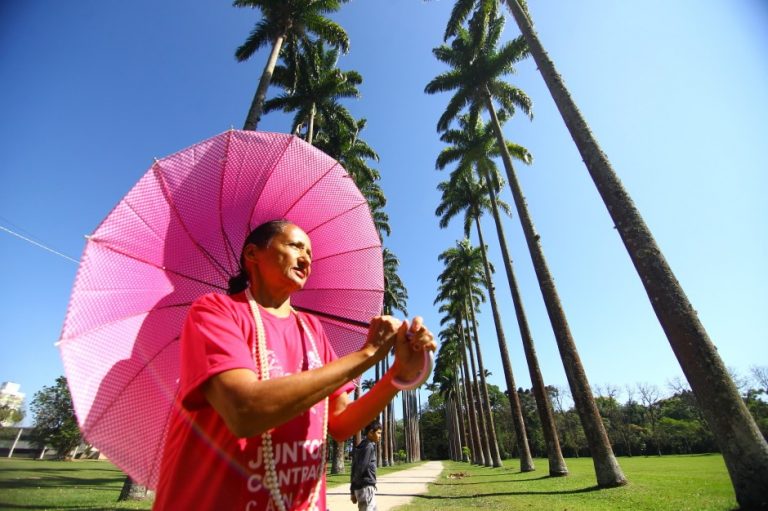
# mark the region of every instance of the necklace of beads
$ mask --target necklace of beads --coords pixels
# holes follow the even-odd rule
[[[261,434],[265,471],[264,485],[269,490],[272,500],[280,511],[288,511],[280,491],[273,450],[272,437],[268,430]],[[261,381],[269,380],[269,370],[267,357],[266,338],[263,324],[258,306],[250,290],[246,288],[246,294],[256,325],[257,341],[251,347],[254,363],[259,370]],[[311,493],[308,510],[315,511],[322,481],[322,476],[325,472],[326,466],[326,440],[328,421],[328,397],[324,401],[324,410],[321,445],[321,470],[316,484]],[[319,360],[319,353],[313,335],[301,316],[297,314],[295,309],[290,310],[298,318],[301,329],[307,335],[316,359]]]

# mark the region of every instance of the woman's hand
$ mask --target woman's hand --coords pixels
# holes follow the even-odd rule
[[[433,335],[423,324],[423,319],[417,315],[410,324],[405,320],[398,330],[395,345],[395,361],[393,367],[395,377],[401,381],[407,382],[412,381],[418,377],[424,366],[424,350],[435,351],[437,346]]]
[[[386,357],[393,346],[399,329],[401,329],[403,322],[396,318],[386,315],[375,317],[371,320],[367,337],[366,343],[362,349],[378,361]]]

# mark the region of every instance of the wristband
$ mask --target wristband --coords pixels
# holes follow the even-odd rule
[[[433,368],[434,358],[433,352],[425,349],[423,352],[423,364],[422,368],[416,377],[412,380],[408,382],[404,382],[396,377],[392,378],[391,382],[393,386],[400,390],[412,390],[422,385],[428,378]]]

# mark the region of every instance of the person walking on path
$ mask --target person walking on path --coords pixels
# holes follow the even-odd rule
[[[350,490],[352,504],[357,503],[359,511],[377,511],[376,500],[376,474],[377,466],[376,445],[380,441],[382,433],[382,425],[377,419],[366,426],[364,433],[365,437],[354,450],[352,455],[351,478]]]
[[[439,461],[430,461],[411,468],[377,476],[377,511],[390,511],[411,501],[414,497],[427,493],[429,484],[436,481],[443,469],[443,464]],[[327,489],[327,506],[330,511],[353,511],[356,507],[349,500],[350,491],[346,484]]]

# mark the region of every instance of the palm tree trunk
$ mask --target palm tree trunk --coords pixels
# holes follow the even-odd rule
[[[386,420],[387,414],[387,408],[385,407],[380,413],[379,420],[383,426],[382,431],[382,440],[376,444],[377,456],[377,466],[380,467],[384,465],[384,460],[385,442],[389,433],[388,424]],[[375,364],[375,380],[377,383],[380,379],[381,369],[383,365],[383,361],[382,361]]]
[[[153,498],[154,492],[147,487],[136,483],[130,476],[126,476],[121,492],[118,498],[118,501],[134,500],[145,500]]]
[[[590,130],[561,78],[539,40],[528,17],[517,1],[507,0],[508,5],[530,48],[533,57],[619,233],[623,241],[668,340],[718,442],[731,478],[738,502],[742,508],[768,507],[768,445],[740,396],[726,368],[688,299],[656,243],[651,233]]]
[[[518,323],[538,412],[548,453],[549,469],[550,476],[564,476],[569,473],[561,451],[553,409],[543,379],[519,289],[509,253],[496,198],[496,186],[485,168],[483,175],[489,191],[493,214],[503,258],[507,277]],[[506,345],[499,348],[502,353],[502,360],[506,373],[506,365],[509,361]]]
[[[340,474],[344,473],[344,447],[345,441],[339,441],[333,440],[333,455],[331,467],[331,474]]]
[[[387,466],[394,466],[394,454],[397,450],[396,433],[396,420],[394,410],[394,398],[387,406],[390,435],[388,436],[387,459]],[[389,358],[383,360],[385,372],[389,370]]]
[[[478,327],[474,312],[470,311],[470,315],[472,319],[472,338],[474,342],[474,350],[477,356],[478,372],[480,379],[480,387],[479,391],[481,404],[485,415],[485,419],[488,441],[491,457],[492,464],[495,468],[503,466],[499,450],[498,443],[490,400],[487,386],[484,363],[483,363],[479,340]],[[495,295],[491,294],[491,300],[495,300]],[[476,217],[477,225],[479,229],[479,222]],[[482,240],[482,233],[479,238]]]
[[[530,450],[521,407],[510,361],[505,337],[496,301],[495,292],[482,231],[478,216],[475,219],[481,253],[482,257],[489,298],[497,334],[498,343],[502,361],[515,430],[517,435],[518,447],[520,455],[521,471],[526,472],[536,470]],[[474,322],[474,313],[472,316]]]
[[[307,137],[306,139],[307,143],[311,145],[313,143],[314,127],[316,112],[316,108],[313,102],[310,112],[309,123],[308,121]]]
[[[489,445],[493,461],[493,467],[502,467],[503,465],[500,455],[493,414],[488,391],[484,365],[482,355],[476,330],[475,329],[474,341],[474,345],[478,363],[478,369],[480,377],[480,385],[483,408],[483,411],[486,417],[486,422]]]
[[[466,416],[465,412],[466,408],[462,406],[462,402],[466,402],[464,393],[460,384],[457,381],[456,386],[456,402],[455,404],[458,411],[457,416],[459,427],[459,438],[460,460],[463,461],[469,462],[469,458],[463,455],[463,446],[469,446],[470,444],[466,427]],[[457,372],[460,378],[461,372],[461,368],[457,366]]]
[[[446,419],[451,425],[452,435],[451,433],[452,454],[451,459],[454,461],[462,461],[462,445],[460,432],[461,428],[460,426],[458,409],[459,407],[455,401],[455,395],[454,398],[450,399],[446,408],[449,415]]]
[[[478,372],[475,360],[474,351],[472,347],[472,334],[473,330],[468,329],[467,341],[465,346],[468,354],[469,354],[470,366],[472,373],[472,378],[471,383],[476,400],[478,411],[477,418],[481,444],[484,456],[484,465],[488,467],[493,466],[493,458],[491,454],[490,443],[487,421],[483,404],[483,399],[478,380]],[[469,315],[472,315],[467,306],[466,308]]]
[[[408,397],[409,391],[405,390],[401,392],[401,402],[403,414],[403,428],[406,458],[405,461],[408,463],[412,462],[412,449],[410,433],[410,402]]]
[[[449,400],[446,398],[443,410],[444,414],[443,420],[444,419],[446,425],[448,442],[449,452],[449,457],[452,461],[456,461],[455,455],[456,451],[454,431],[454,421],[452,417],[452,406]]]
[[[285,35],[280,33],[274,40],[271,52],[261,77],[255,94],[244,124],[243,130],[256,130],[261,116],[266,95]]]
[[[361,396],[361,381],[358,381],[355,387],[354,394],[354,400],[357,401]],[[359,430],[355,432],[354,439],[354,443],[353,447],[359,445],[362,440],[362,432]]]
[[[410,404],[409,408],[410,416],[409,418],[410,426],[409,430],[410,434],[411,462],[416,462],[420,460],[420,448],[418,434],[418,406],[417,402],[418,390],[413,390],[409,392],[409,400]]]
[[[422,413],[421,400],[421,393],[417,391],[416,394],[417,398],[416,407],[416,425],[415,432],[417,447],[418,447],[417,452],[418,457],[417,461],[421,461],[424,457],[424,448],[421,437],[421,417]]]
[[[624,485],[627,481],[613,453],[605,428],[598,411],[582,364],[572,336],[555,286],[539,242],[539,236],[536,232],[517,178],[491,98],[486,88],[486,106],[492,119],[502,157],[518,215],[520,219],[538,281],[552,326],[571,391],[589,446],[595,468],[598,487],[612,487]]]
[[[485,465],[484,455],[480,438],[480,431],[476,414],[474,394],[472,387],[471,373],[469,370],[465,346],[465,340],[467,333],[462,333],[461,348],[462,356],[461,356],[464,374],[465,394],[467,402],[467,409],[469,413],[470,425],[470,434],[472,453],[472,464]]]

